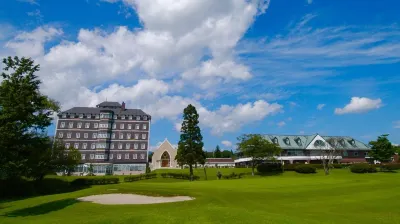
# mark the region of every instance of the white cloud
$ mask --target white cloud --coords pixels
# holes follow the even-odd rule
[[[18,0],[16,1],[28,3],[34,5],[39,5],[38,0]]]
[[[326,105],[327,104],[318,104],[317,107],[318,110],[322,110]]]
[[[312,4],[313,0],[307,0],[307,2],[308,4]]]
[[[397,129],[400,129],[400,120],[398,121],[394,121],[393,124],[394,126],[393,127]]]
[[[284,121],[282,121],[278,123],[277,124],[278,127],[282,127],[286,125],[286,122]]]
[[[233,144],[231,144],[233,143],[227,140],[225,140],[221,142],[224,146],[229,148],[232,147]]]
[[[350,103],[346,105],[342,108],[336,108],[335,110],[335,114],[342,115],[342,114],[355,113],[362,113],[367,112],[371,110],[378,109],[383,106],[382,101],[381,99],[371,99],[364,97],[352,97]]]

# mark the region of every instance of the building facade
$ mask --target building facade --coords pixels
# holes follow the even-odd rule
[[[56,129],[55,138],[62,141],[66,148],[73,147],[79,150],[81,154],[81,163],[77,168],[76,172],[85,175],[88,171],[90,164],[92,164],[95,174],[133,174],[145,172],[148,155],[148,151],[150,135],[151,116],[139,109],[126,109],[124,101],[122,104],[116,102],[103,102],[94,107],[75,107],[58,114],[58,120]]]
[[[166,138],[155,151],[152,157],[152,169],[162,169],[175,168],[179,168],[179,167],[176,160],[175,159],[177,153],[177,149],[174,147],[172,145]]]
[[[321,163],[321,157],[327,155],[321,151],[330,147],[329,141],[333,138],[337,144],[335,147],[338,151],[335,155],[335,162],[344,163],[354,163],[365,162],[369,159],[368,154],[370,150],[370,147],[363,143],[351,137],[345,136],[322,136],[318,134],[313,135],[263,135],[267,140],[280,146],[282,150],[281,155],[276,157],[275,159],[284,163]],[[236,166],[244,166],[252,159],[248,158],[240,158],[235,160]]]

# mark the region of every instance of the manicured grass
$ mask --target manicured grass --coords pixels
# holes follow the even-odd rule
[[[147,223],[151,224],[184,223],[284,223],[292,224],[311,223],[400,223],[400,190],[400,173],[351,174],[348,169],[334,170],[331,176],[324,176],[320,170],[318,174],[298,174],[294,172],[286,172],[282,175],[231,180],[215,180],[190,182],[186,181],[173,181],[166,179],[159,179],[114,185],[95,186],[90,188],[70,193],[29,198],[0,204],[0,224],[14,223]],[[149,205],[102,205],[85,202],[80,202],[74,199],[82,196],[106,193],[123,193],[131,192],[154,195],[186,195],[196,197],[194,201]],[[236,169],[231,169],[237,173]]]

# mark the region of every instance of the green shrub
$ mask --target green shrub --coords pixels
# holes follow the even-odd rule
[[[222,178],[227,179],[238,179],[242,178],[245,174],[243,173],[237,174],[234,172],[228,175],[223,175]]]
[[[379,164],[375,165],[375,167],[379,167],[380,169],[380,171],[389,171],[400,170],[400,163],[388,163],[384,164]]]
[[[190,175],[185,173],[160,173],[161,177],[166,178],[183,179],[190,180]],[[201,178],[198,176],[193,175],[193,180],[198,180]]]
[[[119,183],[119,178],[117,177],[111,177],[106,176],[102,177],[81,177],[74,180],[70,183],[74,186],[85,186],[96,185],[115,184]]]
[[[132,182],[146,179],[150,179],[155,178],[157,177],[157,173],[148,173],[144,174],[131,176],[128,176],[124,177],[124,182]]]
[[[261,173],[261,174],[265,173],[269,173],[282,172],[282,164],[280,163],[264,163],[257,166],[257,172]]]
[[[284,171],[295,171],[296,166],[298,166],[298,164],[284,164]]]
[[[295,167],[295,171],[298,173],[309,174],[316,173],[316,167],[311,164],[305,164],[303,165],[299,165]]]
[[[351,172],[354,173],[376,173],[377,171],[376,167],[373,165],[368,164],[364,163],[359,163],[361,164],[355,164],[350,167]]]

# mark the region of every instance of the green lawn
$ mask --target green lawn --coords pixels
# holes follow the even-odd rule
[[[260,223],[316,224],[323,223],[400,223],[400,173],[353,174],[345,170],[336,170],[329,176],[323,176],[322,171],[314,175],[305,175],[290,172],[277,176],[247,178],[236,180],[220,180],[198,181],[194,182],[159,179],[114,185],[98,186],[70,193],[29,198],[0,204],[0,224],[13,223],[133,223],[163,224],[172,223]],[[197,198],[192,201],[152,205],[101,205],[85,202],[79,202],[74,199],[82,196],[105,193],[115,193],[132,192],[155,195],[188,195]],[[239,173],[235,169],[228,169]]]

